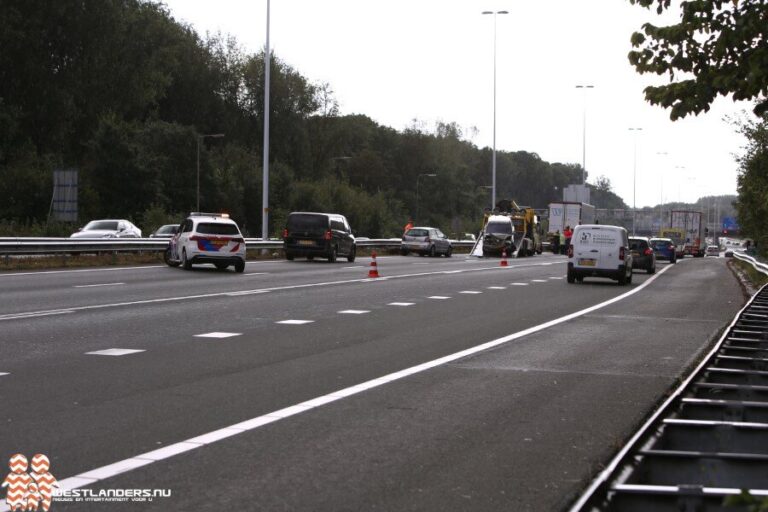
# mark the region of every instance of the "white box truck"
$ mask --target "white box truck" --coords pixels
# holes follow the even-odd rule
[[[549,219],[548,234],[552,235],[558,232],[562,233],[565,227],[569,225],[572,229],[581,224],[590,224],[594,223],[595,217],[595,207],[586,203],[576,202],[558,202],[549,204]]]

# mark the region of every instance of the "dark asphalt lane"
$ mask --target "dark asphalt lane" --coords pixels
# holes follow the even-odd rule
[[[543,492],[550,505],[559,508],[609,454],[701,348],[707,338],[737,310],[743,299],[723,260],[687,261],[666,271],[649,288],[621,303],[474,357],[439,368],[100,483],[107,487],[169,486],[175,497],[161,503],[126,506],[125,510],[198,510],[224,506],[284,510],[500,508],[513,504],[530,509],[532,491]],[[0,453],[49,453],[60,479],[492,340],[581,309],[628,291],[607,281],[567,286],[561,259],[554,265],[418,276],[380,281],[276,290],[263,294],[127,306],[2,323],[2,351],[11,354],[11,375],[0,377],[6,420],[0,432]],[[327,271],[311,264],[297,266],[303,277],[284,276],[283,283],[321,282]],[[84,355],[85,351],[114,347],[140,349],[146,352],[114,358]],[[237,337],[215,340],[193,337],[211,331],[243,333]],[[233,483],[224,489],[202,482],[210,472]],[[438,261],[441,269],[478,266],[455,259]],[[414,258],[393,258],[391,269],[412,267]],[[508,438],[509,431],[545,434],[545,443],[533,436]],[[287,326],[273,323],[285,319],[313,320],[312,324]],[[345,308],[371,311],[360,315],[339,315]],[[553,467],[552,460],[568,461],[568,468]],[[664,355],[654,354],[650,347],[665,347]],[[392,302],[413,302],[413,306],[388,306]],[[648,278],[636,273],[634,287]]]

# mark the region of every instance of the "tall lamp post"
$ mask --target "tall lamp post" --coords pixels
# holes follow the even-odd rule
[[[643,129],[638,127],[630,127],[629,130],[634,133],[634,142],[633,165],[633,216],[632,231],[633,237],[636,233],[636,188],[637,154],[637,134]]]
[[[226,135],[222,133],[218,134],[213,134],[197,135],[197,182],[196,205],[196,211],[200,212],[200,146],[203,139],[208,138],[222,138]]]
[[[582,185],[586,185],[586,166],[585,162],[586,146],[586,95],[587,89],[593,89],[595,85],[576,85],[575,88],[583,90],[583,117],[582,158]]]
[[[271,65],[270,60],[271,56],[270,49],[270,0],[267,0],[266,27],[265,73],[264,112],[263,164],[263,187],[262,208],[263,212],[262,217],[262,238],[265,242],[269,237],[268,229],[269,211],[269,203],[268,199],[269,195],[269,133],[270,93],[270,75]]]
[[[415,221],[418,222],[419,214],[419,206],[420,208],[419,199],[419,183],[420,179],[422,176],[431,177],[436,177],[437,175],[438,174],[430,173],[422,173],[417,176],[416,189],[416,203],[417,201],[416,216]]]
[[[495,207],[496,191],[496,98],[497,94],[496,90],[496,57],[497,53],[496,46],[496,29],[497,25],[496,21],[497,15],[503,15],[508,14],[508,11],[501,10],[503,11],[483,11],[482,15],[493,15],[494,21],[494,34],[493,57],[493,142],[492,165],[492,201],[491,208]]]
[[[660,180],[660,196],[659,213],[660,217],[659,230],[659,234],[664,227],[663,218],[663,209],[664,205],[663,190],[663,182],[664,174],[663,171]],[[660,156],[667,156],[670,154],[667,152],[657,152],[656,154]]]

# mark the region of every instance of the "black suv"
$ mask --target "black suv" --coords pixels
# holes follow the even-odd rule
[[[354,262],[356,254],[356,243],[351,229],[345,217],[339,214],[304,212],[295,212],[289,214],[283,234],[283,246],[285,255],[288,260],[292,260],[296,257],[306,257],[311,260],[316,256],[327,258],[329,262],[335,262],[338,256],[345,256],[349,262]]]

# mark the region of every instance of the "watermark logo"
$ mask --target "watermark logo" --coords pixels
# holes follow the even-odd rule
[[[12,512],[37,512],[42,507],[43,512],[48,512],[51,506],[53,493],[53,487],[59,487],[58,481],[50,472],[50,460],[43,454],[36,454],[32,459],[32,471],[28,473],[29,465],[28,459],[22,454],[14,454],[9,460],[9,468],[11,472],[3,480],[2,487],[7,487],[6,502]]]

